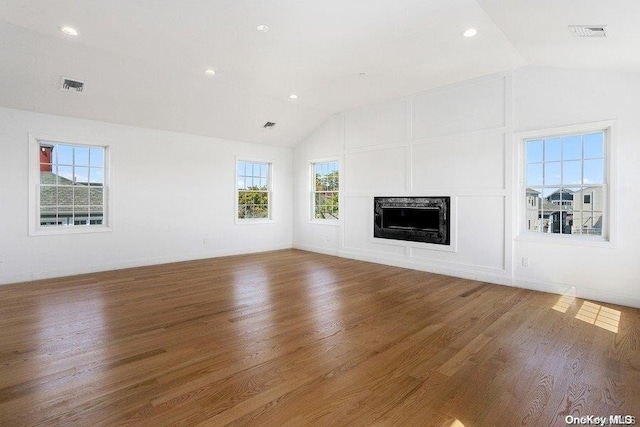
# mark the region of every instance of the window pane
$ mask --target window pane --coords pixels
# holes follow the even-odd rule
[[[268,174],[268,165],[266,164],[262,164],[261,167],[261,174],[260,176],[264,178],[267,178]]]
[[[561,176],[561,163],[559,162],[544,163],[544,185],[558,185],[562,183]]]
[[[561,159],[562,149],[561,140],[558,138],[554,139],[548,139],[544,141],[544,162],[553,161],[560,161]]]
[[[543,161],[543,142],[539,140],[532,141],[527,141],[527,163],[538,163]]]
[[[543,185],[543,164],[539,164],[533,164],[527,165],[527,174],[526,181],[527,185]]]
[[[536,232],[542,232],[542,209],[527,209],[527,214],[526,222],[525,226],[527,231]]]
[[[51,185],[55,185],[58,183],[57,176],[53,171],[54,167],[48,168],[50,167],[47,167],[45,171],[40,170],[40,183],[43,184]],[[51,166],[52,165],[48,165],[46,166]]]
[[[74,149],[74,164],[77,166],[89,166],[89,147],[75,146]]]
[[[66,187],[58,187],[58,201],[59,205],[66,205],[70,206],[73,205],[73,187],[69,187],[65,186]]]
[[[91,211],[93,212],[102,214],[102,208],[104,201],[104,192],[103,188],[96,188],[90,187],[90,200],[89,200],[91,207]]]
[[[41,207],[49,207],[53,206],[55,207],[58,203],[58,188],[54,186],[40,186],[40,203]],[[52,210],[55,212],[55,209]]]
[[[103,167],[105,166],[104,161],[104,148],[98,147],[93,147],[91,148],[90,149],[90,166],[95,167]]]
[[[564,161],[563,164],[563,184],[582,184],[582,161]]]
[[[82,186],[78,186],[73,188],[74,200],[73,202],[74,206],[85,206],[89,204],[89,187]],[[84,208],[84,212],[86,213],[88,209]]]
[[[603,145],[604,139],[604,134],[602,131],[597,133],[584,135],[584,158],[600,158],[604,157]]]
[[[582,230],[580,234],[595,235],[602,235],[603,212],[599,211],[595,211],[583,210],[581,213],[581,221],[580,225]]]
[[[582,135],[574,135],[572,136],[564,137],[562,141],[563,151],[563,160],[578,160],[582,158]]]
[[[91,184],[95,184],[104,185],[104,169],[102,168],[98,168],[92,167],[89,171],[89,181]]]
[[[603,159],[597,159],[593,160],[584,160],[584,184],[600,184],[604,183],[604,163]]]
[[[56,163],[60,165],[73,165],[73,146],[68,145],[56,144],[53,149],[53,163]]]
[[[71,166],[58,166],[57,168],[58,180],[59,184],[64,185],[71,185],[73,181],[73,167]]]
[[[85,185],[88,183],[89,179],[89,168],[87,167],[80,167],[76,166],[74,169],[74,184],[81,185]]]

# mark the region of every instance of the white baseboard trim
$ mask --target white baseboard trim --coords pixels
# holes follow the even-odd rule
[[[570,295],[582,299],[608,303],[631,307],[640,308],[640,297],[631,296],[605,290],[596,289],[582,286],[577,286],[559,283],[549,283],[533,281],[519,278],[513,278],[513,286],[521,288],[561,295]]]
[[[327,248],[301,244],[297,243],[294,243],[292,248],[311,252],[319,253],[327,255],[338,256],[338,250],[337,250],[333,248]]]
[[[431,262],[417,261],[413,258],[409,258],[402,256],[381,254],[363,253],[361,251],[339,250],[338,255],[342,257],[381,264],[422,271],[467,279],[480,281],[502,285],[511,286],[511,279],[505,272],[485,271],[480,271],[476,268],[472,266],[468,268],[461,267],[459,263],[455,266]]]
[[[29,281],[56,278],[84,274],[98,273],[99,272],[155,265],[179,262],[221,257],[265,252],[292,248],[292,244],[280,244],[267,247],[249,248],[243,248],[224,250],[218,250],[185,255],[179,254],[173,254],[155,257],[140,258],[133,260],[129,260],[103,264],[87,265],[77,267],[53,270],[34,271],[10,275],[0,275],[0,285],[4,285]]]
[[[409,259],[402,255],[392,254],[382,254],[370,251],[359,250],[355,251],[347,249],[336,250],[298,244],[294,244],[294,248],[329,255],[386,265],[423,271],[450,276],[496,284],[515,287],[560,295],[570,294],[582,299],[590,300],[632,307],[640,308],[640,297],[631,296],[603,290],[561,283],[545,282],[539,282],[518,278],[513,278],[505,271],[504,273],[480,270],[473,266],[466,267],[459,264],[455,265],[440,264],[432,262],[426,263]]]

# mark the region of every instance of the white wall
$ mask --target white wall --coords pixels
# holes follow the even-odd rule
[[[338,114],[296,147],[294,154],[294,174],[298,178],[294,186],[294,247],[360,259],[503,283],[511,283],[511,268],[510,240],[505,234],[505,226],[511,213],[506,200],[511,197],[510,181],[504,178],[510,173],[504,153],[510,153],[511,127],[511,72],[422,93],[409,97],[372,105]],[[452,200],[452,247],[389,240],[373,239],[373,197],[385,195],[450,196]],[[310,221],[310,202],[309,161],[337,156],[341,162],[341,220],[338,226],[320,225]]]
[[[640,231],[634,214],[640,210],[640,194],[634,186],[640,179],[640,76],[632,74],[568,70],[543,67],[523,67],[511,73],[490,76],[338,114],[296,147],[294,154],[294,247],[359,259],[559,293],[572,292],[582,297],[640,307]],[[616,119],[615,152],[617,157],[615,195],[617,201],[614,220],[617,229],[612,244],[590,245],[535,241],[518,236],[518,189],[519,141],[514,133],[607,120]],[[373,197],[382,195],[452,196],[454,218],[452,252],[436,246],[373,239]],[[341,221],[337,226],[319,225],[310,221],[309,160],[336,157],[341,160]],[[529,268],[522,267],[522,257],[529,258]]]
[[[0,259],[0,284],[79,273],[292,247],[292,149],[153,130],[5,109],[0,109]],[[42,236],[29,236],[28,133],[98,141],[109,146],[111,163],[111,187],[113,210],[113,232]],[[235,225],[234,218],[236,156],[273,161],[273,222],[265,224]]]
[[[590,246],[578,244],[551,244],[516,236],[514,244],[514,283],[519,286],[559,293],[575,291],[578,296],[599,300],[640,307],[640,230],[638,219],[640,208],[640,192],[637,187],[640,180],[640,74],[576,70],[539,67],[526,67],[515,71],[514,78],[515,131],[519,132],[614,119],[613,153],[614,162],[612,194],[615,198],[612,244]],[[524,268],[521,261],[523,257],[529,258],[529,268]]]

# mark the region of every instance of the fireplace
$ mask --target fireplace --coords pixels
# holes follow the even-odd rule
[[[445,245],[450,245],[450,197],[374,197],[374,237],[379,238],[429,243]]]

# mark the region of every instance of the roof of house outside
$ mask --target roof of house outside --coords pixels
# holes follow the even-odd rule
[[[48,215],[69,216],[74,215],[79,216],[91,214],[98,216],[102,215],[103,196],[104,190],[102,186],[93,186],[88,183],[73,182],[73,181],[58,175],[51,172],[40,172],[41,185],[40,190],[40,197],[41,215]]]

